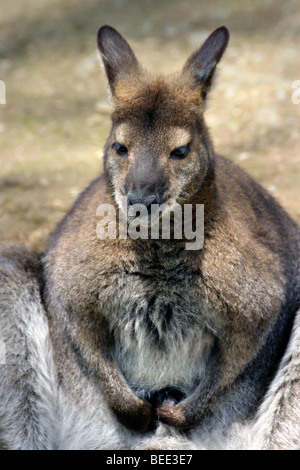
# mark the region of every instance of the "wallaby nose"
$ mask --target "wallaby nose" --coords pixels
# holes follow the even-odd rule
[[[158,203],[156,195],[142,190],[135,190],[131,192],[127,195],[128,201],[128,206],[129,208],[134,205],[137,204],[141,204],[145,206],[148,210],[150,209],[152,204],[156,204]]]

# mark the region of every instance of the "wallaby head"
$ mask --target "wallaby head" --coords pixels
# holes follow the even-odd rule
[[[229,31],[223,26],[214,31],[197,51],[190,56],[181,72],[167,77],[152,77],[140,66],[130,46],[116,30],[109,26],[103,26],[98,33],[98,46],[102,59],[113,101],[112,130],[107,142],[105,154],[105,170],[117,204],[122,211],[126,212],[131,205],[142,204],[150,209],[151,204],[167,204],[170,208],[176,203],[182,204],[190,202],[201,189],[213,165],[213,154],[212,147],[204,121],[203,115],[207,93],[211,86],[216,66],[223,54],[229,40]]]

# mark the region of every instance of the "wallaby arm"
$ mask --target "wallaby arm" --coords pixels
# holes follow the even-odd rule
[[[107,402],[118,418],[121,423],[130,429],[141,432],[145,432],[148,428],[151,422],[153,415],[150,403],[137,397],[129,387],[118,368],[111,354],[112,346],[107,323],[104,318],[101,321],[102,336],[99,342],[100,356],[97,366],[102,387]]]
[[[88,363],[90,368],[95,371],[101,384],[102,391],[109,406],[116,415],[121,423],[129,429],[139,432],[144,432],[148,429],[153,418],[152,407],[150,403],[137,397],[129,387],[117,366],[112,355],[113,348],[112,341],[106,319],[102,317],[98,322],[98,326],[97,331],[89,332],[89,337],[88,342],[93,344],[94,348],[90,348],[87,344],[87,338],[83,331],[79,332],[81,348],[80,353]]]
[[[160,421],[178,428],[187,429],[193,428],[201,422],[205,414],[211,410],[219,397],[228,387],[232,387],[239,374],[243,371],[253,358],[254,354],[258,352],[265,339],[267,333],[261,334],[260,339],[257,333],[258,325],[255,323],[249,323],[248,328],[245,324],[239,329],[237,325],[230,324],[227,328],[219,342],[218,348],[209,362],[205,376],[205,383],[201,382],[195,391],[187,398],[175,406],[171,403],[167,401],[156,411]]]

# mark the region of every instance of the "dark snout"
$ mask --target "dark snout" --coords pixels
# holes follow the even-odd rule
[[[168,198],[168,180],[163,170],[160,166],[157,159],[151,158],[149,156],[146,158],[138,158],[129,169],[125,184],[125,193],[127,196],[128,212],[134,205],[142,205],[147,208],[149,216],[151,214],[151,205],[162,205]]]
[[[127,195],[127,199],[128,211],[130,215],[130,209],[133,211],[136,205],[141,205],[145,207],[148,212],[148,216],[150,216],[152,210],[153,212],[152,205],[158,205],[160,206],[166,202],[169,196],[165,186],[156,187],[150,186],[143,186],[142,188],[136,189],[131,190]]]
[[[128,204],[128,208],[129,208],[134,205],[139,204],[144,205],[148,210],[148,212],[151,208],[151,204],[159,204],[158,200],[157,195],[147,188],[141,188],[143,189],[134,190],[129,193],[127,197]]]

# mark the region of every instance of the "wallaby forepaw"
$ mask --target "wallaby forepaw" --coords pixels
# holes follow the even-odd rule
[[[127,428],[133,431],[141,433],[147,432],[151,425],[153,420],[153,409],[150,403],[144,400],[138,400],[134,405],[134,407],[124,407],[120,410],[115,411],[117,415],[120,422]]]
[[[185,416],[183,408],[181,405],[176,405],[175,404],[167,400],[156,410],[158,417],[160,421],[168,425],[178,428],[189,428],[190,426]]]

